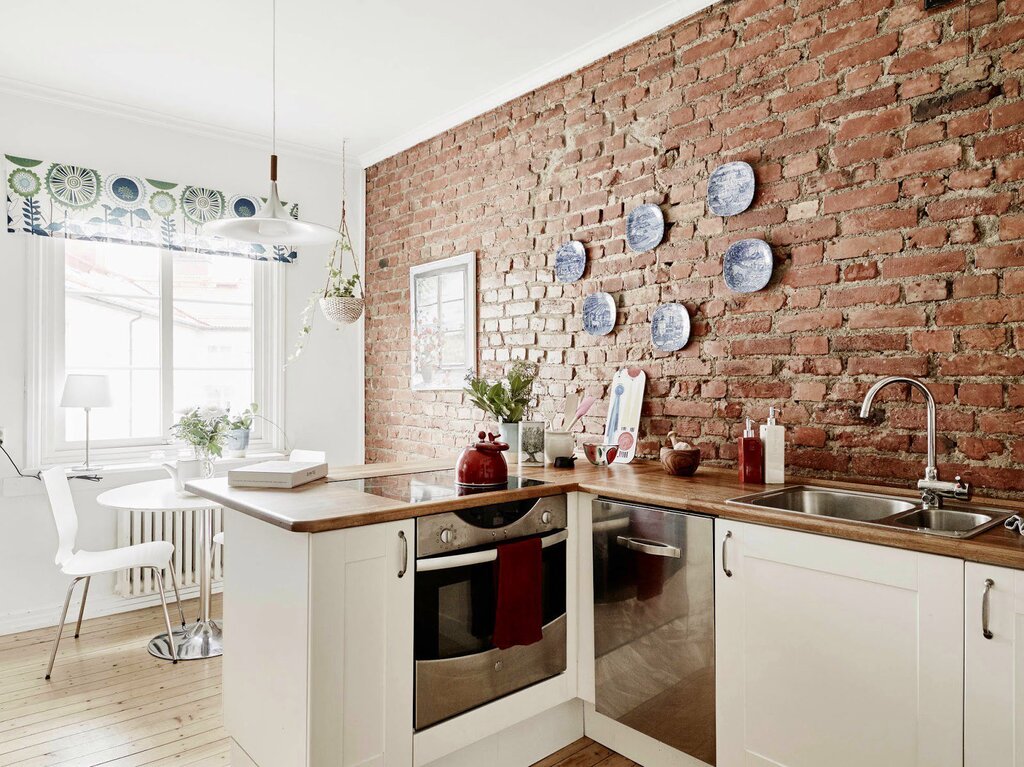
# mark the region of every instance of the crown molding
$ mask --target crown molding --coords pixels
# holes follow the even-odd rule
[[[4,94],[73,109],[112,116],[142,124],[166,128],[202,137],[229,141],[233,144],[267,150],[270,145],[272,136],[258,133],[239,130],[110,101],[11,78],[0,76],[0,94]],[[322,162],[341,163],[341,151],[316,146],[278,140],[278,149],[282,154]],[[349,158],[347,165],[361,167],[358,163]]]
[[[416,128],[361,154],[358,159],[364,168],[368,167],[549,83],[553,82],[666,27],[712,4],[718,0],[671,0],[572,50],[552,61],[483,95],[440,117],[426,122]]]

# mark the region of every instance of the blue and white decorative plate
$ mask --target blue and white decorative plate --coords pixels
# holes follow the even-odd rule
[[[747,162],[737,161],[724,164],[715,169],[708,180],[708,205],[712,212],[720,216],[732,216],[743,212],[751,205],[755,191],[755,180],[753,168]]]
[[[556,253],[554,271],[557,282],[568,283],[575,282],[581,278],[586,266],[586,253],[582,242],[571,240],[560,245]]]
[[[765,287],[771,279],[773,268],[773,256],[770,246],[761,239],[743,239],[730,245],[724,257],[723,274],[726,285],[733,291],[745,293],[758,291]]]
[[[651,323],[651,331],[652,345],[659,351],[671,352],[680,350],[688,343],[691,331],[691,323],[688,311],[683,304],[675,303],[666,303],[658,306],[654,313]]]
[[[614,327],[616,319],[616,309],[615,302],[612,296],[605,292],[595,292],[585,297],[583,305],[583,327],[587,333],[598,336],[608,334]]]
[[[652,204],[644,204],[632,210],[627,218],[626,237],[627,243],[632,250],[638,252],[644,252],[652,250],[662,241],[665,231],[664,215],[659,206]]]

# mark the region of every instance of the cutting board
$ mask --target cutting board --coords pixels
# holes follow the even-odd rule
[[[646,375],[639,367],[628,367],[618,371],[613,378],[608,394],[609,405],[605,436],[605,443],[620,443],[620,449],[614,463],[630,463],[636,454],[640,417],[646,382]]]

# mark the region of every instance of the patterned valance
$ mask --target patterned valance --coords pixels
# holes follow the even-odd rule
[[[266,198],[244,194],[231,195],[207,187],[162,181],[124,174],[102,172],[82,166],[5,155],[7,162],[7,230],[47,237],[58,237],[150,246],[172,250],[290,262],[298,258],[294,248],[242,242],[201,234],[202,225],[213,219],[254,216],[260,209]],[[298,205],[285,205],[293,219],[298,217]]]

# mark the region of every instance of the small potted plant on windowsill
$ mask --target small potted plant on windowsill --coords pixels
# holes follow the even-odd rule
[[[224,444],[224,450],[228,457],[244,458],[249,445],[253,419],[258,410],[258,405],[254,402],[247,408],[237,415],[227,414],[228,421]]]
[[[514,464],[519,460],[516,451],[519,441],[519,425],[533,401],[533,386],[538,374],[538,368],[536,364],[520,360],[513,363],[504,378],[492,383],[482,377],[471,374],[467,376],[465,391],[473,404],[496,419],[502,440],[510,445],[509,462]]]

